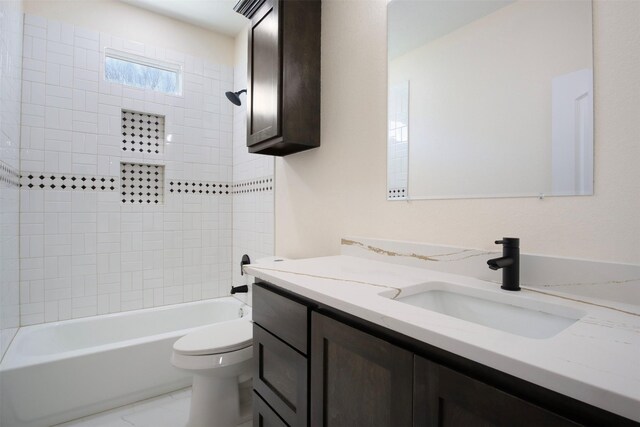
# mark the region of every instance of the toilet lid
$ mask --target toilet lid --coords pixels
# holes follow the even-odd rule
[[[173,347],[176,352],[186,355],[205,355],[225,353],[241,349],[250,346],[252,343],[253,330],[251,321],[237,321],[214,324],[201,328],[184,336],[176,341]]]

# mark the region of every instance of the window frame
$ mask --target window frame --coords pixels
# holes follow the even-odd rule
[[[125,52],[110,48],[105,48],[104,53],[104,68],[103,77],[106,82],[118,84],[129,87],[145,90],[152,90],[170,96],[183,96],[183,80],[184,68],[182,64],[174,63],[147,57],[133,53]],[[166,92],[146,87],[142,88],[137,86],[130,85],[126,83],[107,79],[106,62],[107,58],[115,59],[162,70],[176,73],[177,79],[177,91],[173,93]]]

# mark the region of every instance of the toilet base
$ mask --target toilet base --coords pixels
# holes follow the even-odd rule
[[[247,398],[245,389],[251,384],[251,363],[254,349],[250,346],[232,352],[201,355],[185,355],[173,350],[171,361],[176,368],[184,370],[193,375],[192,392],[189,420],[185,427],[235,427],[239,424],[248,420],[251,416],[251,402],[248,406],[246,402],[252,400]]]
[[[195,375],[193,382],[189,420],[186,427],[234,427],[241,423],[239,399],[239,387],[237,377],[223,378],[214,378]]]

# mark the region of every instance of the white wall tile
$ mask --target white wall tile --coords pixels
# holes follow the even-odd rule
[[[120,162],[164,164],[167,179],[178,179],[196,185],[201,182],[230,182],[232,178],[232,108],[220,108],[221,90],[231,86],[230,69],[157,46],[149,46],[57,22],[29,16],[22,50],[26,59],[23,86],[25,94],[22,107],[23,148],[20,155],[24,171],[82,177],[120,177]],[[123,205],[119,190],[106,192],[55,190],[47,189],[22,190],[23,232],[20,242],[23,264],[24,322],[31,324],[182,302],[226,295],[231,281],[232,196],[173,193],[165,192],[164,204],[157,206]],[[105,46],[179,63],[185,65],[185,96],[172,96],[104,81],[101,73],[102,53]],[[121,112],[122,108],[165,116],[166,136],[171,135],[171,141],[162,140],[164,153],[125,154],[121,147]]]
[[[24,34],[27,35],[31,36],[35,38],[39,38],[46,39],[46,28],[25,23],[24,28]]]

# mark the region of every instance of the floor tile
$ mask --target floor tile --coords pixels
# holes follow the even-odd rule
[[[55,426],[56,427],[181,427],[185,425],[188,419],[191,396],[191,387],[177,391],[93,415]],[[237,427],[252,427],[252,421],[250,420]]]

